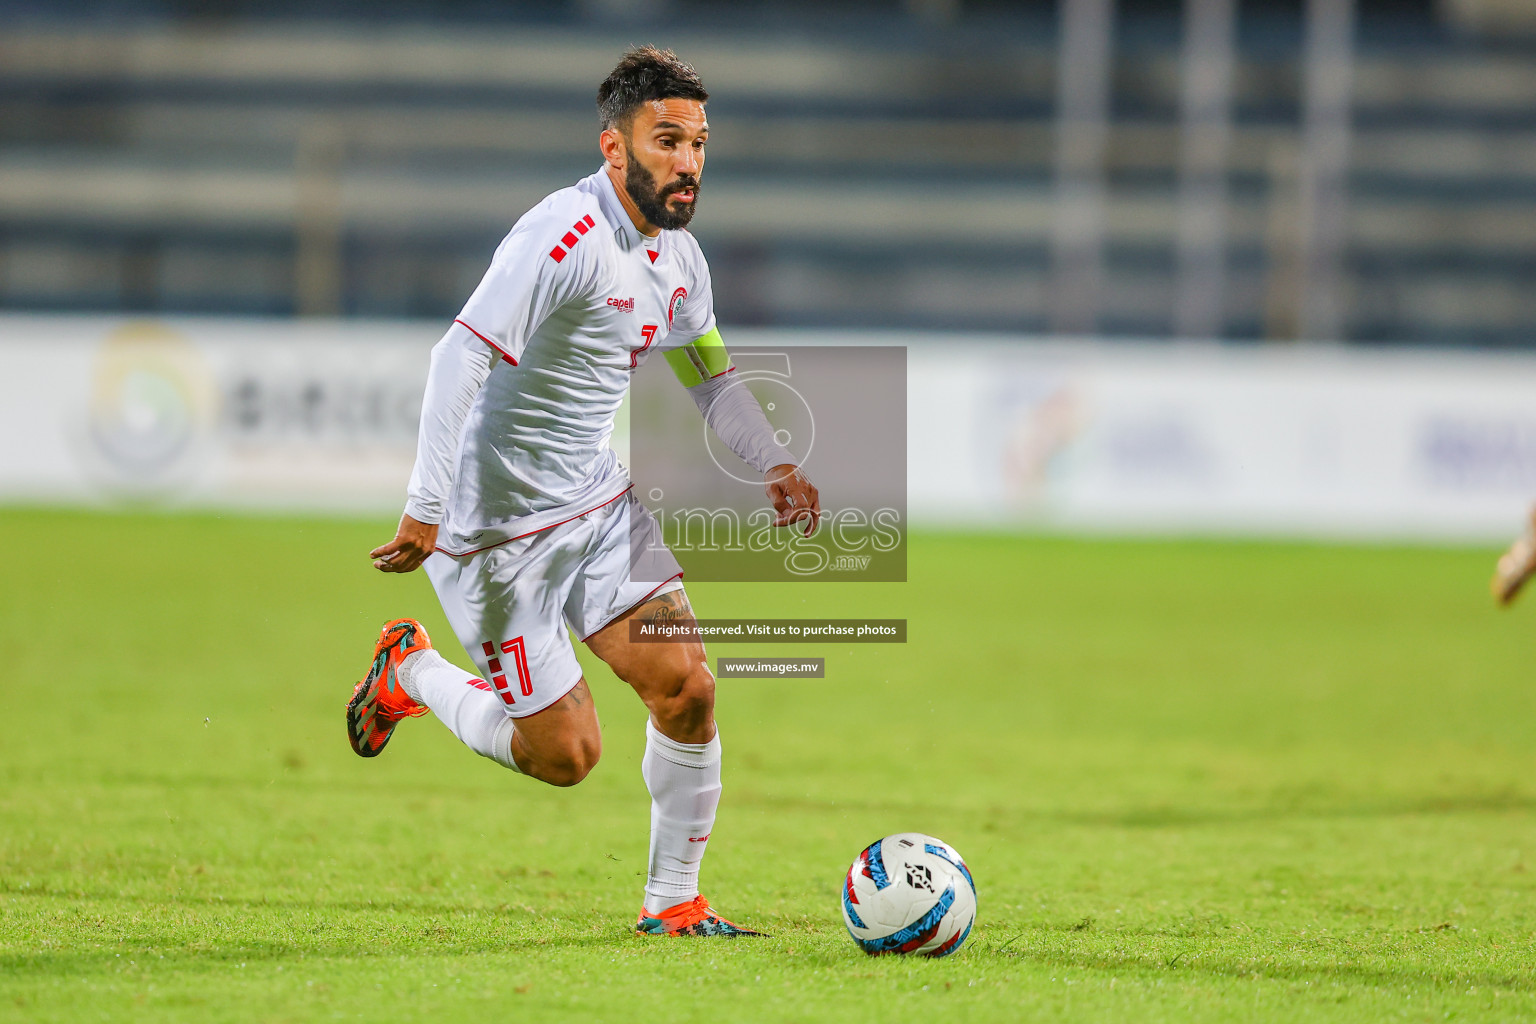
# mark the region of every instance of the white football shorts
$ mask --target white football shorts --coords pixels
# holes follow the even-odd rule
[[[567,628],[583,641],[651,597],[682,588],[682,570],[662,539],[658,524],[647,508],[627,491],[621,496],[579,517],[487,549],[456,557],[437,551],[426,560],[425,569],[459,641],[512,718],[526,717],[546,708],[568,693],[583,677]],[[632,543],[642,558],[631,566]]]

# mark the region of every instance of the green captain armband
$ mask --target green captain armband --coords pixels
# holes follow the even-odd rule
[[[685,387],[692,387],[732,369],[731,359],[718,329],[714,328],[710,332],[690,343],[664,353],[675,374]]]

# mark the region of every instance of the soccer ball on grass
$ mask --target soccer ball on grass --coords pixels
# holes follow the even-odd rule
[[[917,833],[897,833],[876,841],[860,853],[850,868],[843,887],[842,906],[844,920],[854,941],[869,955],[893,953],[941,957],[953,953],[963,943],[975,920],[976,896],[973,880],[962,858],[951,846],[933,837]]]

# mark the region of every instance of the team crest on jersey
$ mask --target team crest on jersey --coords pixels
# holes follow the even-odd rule
[[[671,329],[675,315],[679,312],[687,297],[687,291],[684,287],[679,287],[674,290],[669,301],[667,311],[668,328]]]

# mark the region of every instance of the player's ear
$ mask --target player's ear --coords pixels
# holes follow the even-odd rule
[[[625,170],[627,154],[622,135],[617,129],[607,128],[601,132],[599,141],[601,153],[608,164],[620,170]]]

